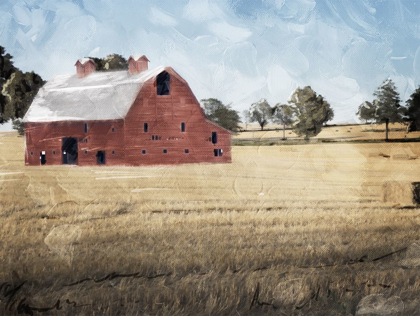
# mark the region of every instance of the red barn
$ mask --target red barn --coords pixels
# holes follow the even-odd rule
[[[39,91],[24,118],[26,143],[25,165],[57,165],[61,164],[88,165],[139,165],[172,164],[207,162],[215,163],[231,161],[231,132],[208,120],[186,81],[170,67],[160,67],[148,70],[148,59],[144,56],[131,56],[128,61],[129,71],[95,72],[95,64],[91,59],[85,58],[78,60],[75,65],[77,70],[76,75],[60,75],[53,78]]]

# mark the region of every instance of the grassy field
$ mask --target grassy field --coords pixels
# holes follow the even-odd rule
[[[407,183],[420,181],[420,145],[416,143],[331,144],[325,143],[284,146],[233,146],[233,162],[229,164],[207,164],[132,168],[49,166],[25,168],[23,160],[24,142],[14,133],[3,133],[0,138],[0,314],[91,315],[353,315],[418,315],[420,291],[420,209],[397,202],[383,203],[384,183],[394,181]]]

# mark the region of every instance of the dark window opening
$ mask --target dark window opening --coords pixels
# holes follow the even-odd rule
[[[115,154],[115,151],[112,151],[112,154]]]
[[[85,139],[84,142],[87,143],[88,141],[88,139]]]
[[[98,151],[96,155],[97,164],[105,164],[106,162],[105,155],[105,151]]]
[[[142,154],[146,154],[146,150],[142,150]]]
[[[181,131],[184,132],[185,132],[185,126],[186,128],[185,123],[186,122],[182,122],[181,125]]]
[[[214,149],[214,155],[215,157],[219,157],[223,156],[223,150],[221,149]]]
[[[33,155],[33,152],[30,152],[30,155]]]
[[[144,123],[144,132],[147,133],[148,131],[148,123]]]
[[[88,129],[88,125],[86,122],[84,125],[84,132],[87,133]]]
[[[218,141],[217,136],[217,132],[212,132],[212,135],[211,140],[213,144],[216,144]]]
[[[164,71],[158,75],[156,79],[157,93],[157,95],[169,95],[170,93],[170,74],[165,71]]]
[[[56,153],[56,151],[52,151],[52,154],[55,155]]]
[[[113,126],[112,128],[112,132],[115,132],[115,128]]]
[[[76,138],[63,138],[62,141],[62,160],[63,164],[77,164],[78,156],[78,143]]]
[[[189,149],[185,149],[185,153],[189,153]]]
[[[152,135],[152,140],[155,140],[155,135]]]
[[[165,153],[167,153],[167,149],[163,149],[163,153],[167,154]]]
[[[46,155],[45,151],[41,151],[40,154],[40,161],[41,165],[45,165],[46,163]]]
[[[85,150],[85,154],[89,153],[87,152],[89,151]]]

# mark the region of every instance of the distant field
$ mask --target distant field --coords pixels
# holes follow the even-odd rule
[[[419,239],[420,209],[397,203],[385,203],[381,200],[385,181],[420,182],[420,145],[416,143],[331,144],[325,143],[283,146],[233,146],[232,164],[205,164],[145,167],[83,167],[59,166],[25,167],[23,159],[24,141],[14,133],[2,133],[0,140],[0,316],[7,307],[7,314],[32,311],[37,315],[36,308],[52,308],[55,316],[58,299],[61,315],[303,315],[352,315],[363,312],[360,301],[369,294],[382,294],[394,315],[417,315],[419,309],[420,279],[420,243]],[[339,127],[339,134],[365,135],[361,127]],[[14,295],[9,290],[25,282]],[[336,126],[322,132],[328,137]]]
[[[381,140],[385,139],[385,126],[382,124],[366,124],[364,125],[352,124],[347,125],[327,126],[322,129],[321,133],[311,139],[319,140],[352,141],[375,140]],[[265,131],[261,131],[259,126],[255,124],[250,124],[246,127],[243,123],[241,127],[247,130],[238,134],[233,137],[234,140],[243,140],[247,139],[262,140],[275,140],[283,137],[283,126],[280,125],[270,124],[265,127]],[[390,124],[390,130],[389,139],[407,139],[420,138],[420,132],[414,132],[406,133],[407,126],[402,124]],[[285,135],[288,140],[298,140],[303,138],[298,136],[289,128],[287,128]]]

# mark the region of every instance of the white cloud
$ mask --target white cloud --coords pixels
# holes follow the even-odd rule
[[[236,43],[244,40],[253,34],[246,28],[234,26],[223,20],[222,21],[210,22],[208,29],[221,39],[226,41]]]

